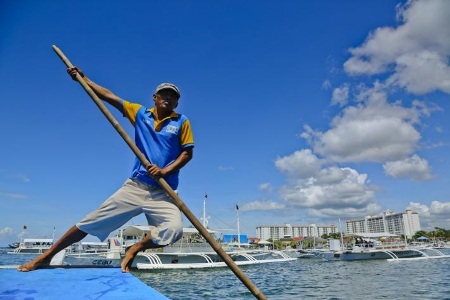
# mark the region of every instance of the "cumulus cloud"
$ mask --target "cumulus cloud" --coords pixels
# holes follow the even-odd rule
[[[275,161],[275,165],[278,170],[289,177],[308,177],[313,175],[317,173],[320,169],[322,162],[316,155],[314,155],[310,149],[304,149],[295,152],[291,155],[279,158]]]
[[[363,208],[374,201],[374,189],[369,186],[366,174],[360,174],[355,170],[348,168],[329,167],[323,169],[315,176],[304,178],[297,178],[295,183],[285,186],[281,190],[281,196],[287,201],[296,206],[308,208],[317,208],[321,209],[328,208],[333,208],[337,209],[349,207]]]
[[[386,175],[396,178],[406,178],[419,181],[432,179],[431,167],[426,159],[415,154],[422,145],[418,143],[423,139],[421,129],[427,127],[425,121],[432,113],[441,109],[433,103],[412,99],[411,95],[421,95],[436,91],[450,93],[450,29],[450,0],[412,0],[397,6],[398,25],[393,27],[380,27],[370,33],[364,43],[349,50],[350,57],[343,65],[346,74],[353,77],[349,83],[344,83],[332,90],[331,103],[342,108],[341,112],[332,119],[327,130],[317,130],[306,124],[299,136],[307,141],[310,149],[303,149],[276,159],[275,166],[286,177],[287,183],[280,189],[280,194],[289,206],[304,208],[310,216],[325,218],[377,214],[383,210],[374,197],[378,187],[372,185],[367,174],[360,173],[354,166],[359,163],[373,163],[382,165]],[[437,209],[446,209],[447,205],[434,203],[429,207],[416,207],[433,215],[437,215]],[[325,89],[332,89],[332,84],[327,79],[321,86]],[[362,81],[357,81],[361,75],[365,75]],[[344,165],[351,163],[351,167]]]
[[[421,137],[421,135],[415,127],[420,121],[422,117],[427,116],[436,108],[419,101],[414,101],[410,107],[403,107],[400,102],[389,103],[386,94],[379,85],[373,88],[362,90],[358,95],[359,101],[356,105],[346,107],[341,113],[332,120],[330,129],[324,132],[316,131],[306,125],[301,136],[306,139],[313,148],[314,152],[336,162],[382,162],[393,161],[402,159],[413,154]]]
[[[420,217],[421,226],[423,230],[432,230],[435,228],[433,227],[450,228],[450,202],[441,202],[436,200],[431,202],[429,206],[428,205],[415,202],[410,202],[408,208],[418,213]]]
[[[412,157],[397,161],[388,162],[383,165],[384,170],[386,174],[395,178],[410,178],[419,181],[428,180],[432,178],[431,172],[431,168],[426,160],[414,154]]]
[[[389,72],[393,74],[385,81],[391,85],[396,85],[406,89],[409,93],[422,94],[438,90],[450,94],[450,69],[448,59],[450,52],[450,31],[446,29],[450,27],[450,1],[442,0],[432,1],[409,1],[404,5],[398,5],[398,18],[401,24],[396,27],[384,27],[374,30],[368,37],[363,45],[350,49],[351,56],[344,64],[345,71],[350,75],[373,75]]]
[[[326,166],[326,162],[320,159],[307,149],[296,152],[289,156],[281,157],[276,160],[275,165],[279,171],[287,176],[288,183],[280,189],[280,196],[291,206],[311,209],[311,213],[318,215],[348,215],[348,212],[367,211],[368,207],[373,207],[375,200],[374,193],[376,188],[371,186],[366,174],[359,174],[356,170],[349,168],[340,168],[333,166]]]

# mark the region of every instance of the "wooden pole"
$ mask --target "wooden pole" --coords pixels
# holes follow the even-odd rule
[[[155,178],[161,186],[169,195],[173,199],[174,203],[184,214],[211,246],[233,272],[257,299],[267,299],[263,293],[259,290],[243,272],[223,249],[215,240],[214,238],[199,221],[185,204],[162,177]],[[85,81],[80,74],[77,73],[76,77],[78,81],[84,89],[89,95],[105,116],[145,167],[149,166],[150,163],[135,144],[134,142],[107,108],[101,100],[94,92]],[[63,53],[57,46],[52,45],[52,48],[69,69],[74,66],[71,63]]]

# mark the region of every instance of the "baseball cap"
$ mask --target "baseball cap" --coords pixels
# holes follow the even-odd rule
[[[181,97],[181,95],[179,90],[174,84],[170,83],[163,83],[159,85],[158,85],[155,91],[155,94],[162,90],[167,89],[169,89],[175,92],[178,96],[179,97]]]

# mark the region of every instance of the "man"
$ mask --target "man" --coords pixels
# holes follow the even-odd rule
[[[140,213],[144,213],[151,228],[151,232],[145,238],[128,249],[121,264],[122,272],[129,272],[133,261],[138,252],[151,248],[159,248],[175,242],[182,237],[182,224],[181,213],[171,199],[154,178],[160,177],[164,178],[174,191],[177,187],[179,170],[192,159],[194,142],[189,119],[183,115],[175,113],[180,95],[179,89],[171,83],[164,83],[158,86],[153,96],[154,107],[149,109],[139,104],[124,101],[109,90],[95,83],[85,76],[80,69],[74,67],[67,70],[72,79],[77,80],[76,73],[80,74],[99,98],[117,108],[133,125],[135,129],[135,144],[151,163],[146,169],[137,158],[130,177],[118,191],[111,196],[96,210],[90,213],[82,220],[71,228],[48,250],[33,260],[18,267],[18,271],[30,271],[47,266],[55,254],[74,243],[79,241],[89,234],[97,236],[101,240],[106,239],[110,233],[123,225],[132,218]]]

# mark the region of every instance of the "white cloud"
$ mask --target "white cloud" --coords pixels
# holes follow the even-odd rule
[[[408,208],[418,213],[420,219],[422,230],[426,230],[429,231],[434,229],[434,227],[446,228],[450,228],[450,202],[432,201],[428,207],[427,205],[415,202],[410,202]]]
[[[413,155],[412,157],[397,161],[388,162],[383,165],[384,170],[386,174],[395,178],[409,178],[419,181],[428,180],[432,178],[431,169],[427,161],[423,159],[416,155]]]
[[[331,82],[329,81],[331,80],[325,80],[322,84],[322,88],[326,90],[331,88],[332,86]]]
[[[263,183],[259,185],[258,188],[263,191],[270,192],[272,191],[272,188],[271,183]]]
[[[423,120],[441,108],[431,103],[405,98],[408,102],[404,103],[392,97],[389,93],[406,91],[415,94],[423,94],[435,91],[450,93],[450,29],[450,0],[413,0],[398,6],[399,25],[394,27],[380,27],[370,33],[363,44],[350,50],[351,57],[344,63],[344,68],[348,75],[379,75],[369,88],[368,77],[356,85],[345,83],[334,89],[330,103],[345,107],[340,114],[333,118],[327,130],[316,130],[306,124],[300,136],[307,141],[312,150],[303,149],[276,160],[275,166],[287,179],[286,185],[281,188],[280,195],[290,205],[307,209],[309,215],[323,218],[334,217],[358,216],[379,213],[382,209],[376,201],[375,194],[377,188],[371,185],[367,174],[362,174],[350,167],[341,167],[345,163],[362,163],[369,162],[383,164],[385,174],[397,178],[408,178],[414,180],[427,180],[432,178],[430,165],[427,160],[416,155],[422,135],[419,129],[424,128]],[[331,82],[325,81],[322,86],[325,89],[333,88]],[[434,203],[430,208],[423,206],[424,210],[437,209],[438,205]]]
[[[319,171],[322,164],[321,160],[314,155],[310,149],[303,149],[295,152],[291,155],[276,159],[275,164],[278,170],[290,177],[307,177],[311,176],[315,174]]]
[[[239,205],[239,210],[242,211],[260,211],[275,210],[284,209],[286,205],[277,202],[269,201],[251,201],[253,202],[249,202],[242,204]]]
[[[341,209],[350,207],[359,208],[365,207],[375,201],[374,194],[374,188],[370,187],[366,174],[360,174],[355,170],[348,168],[329,167],[323,169],[315,176],[304,178],[297,178],[295,182],[291,180],[292,184],[282,187],[281,192],[282,198],[291,204],[300,207],[322,209],[328,208]]]
[[[327,132],[314,131],[309,126],[305,126],[305,131],[300,135],[307,140],[313,148],[314,152],[336,162],[382,162],[400,160],[413,154],[421,137],[420,133],[416,130],[415,125],[419,124],[422,117],[437,109],[420,101],[414,101],[411,107],[403,107],[400,102],[388,103],[386,94],[380,85],[375,85],[375,88],[362,90],[358,95],[359,104],[345,108],[340,115],[335,117],[331,123],[331,127]]]
[[[394,84],[406,89],[408,91],[415,94],[424,94],[436,90],[440,90],[447,93],[450,93],[450,69],[447,57],[441,56],[435,52],[425,51],[418,53],[408,53],[400,56],[397,60],[395,74],[388,80],[389,84]]]
[[[16,178],[19,180],[24,183],[28,183],[31,182],[30,178],[26,175],[22,174],[18,174],[17,176],[16,174]]]
[[[374,194],[375,188],[371,186],[366,174],[360,174],[355,170],[350,168],[326,167],[325,161],[321,160],[308,149],[304,149],[296,152],[289,156],[278,158],[275,163],[278,170],[287,176],[287,184],[280,189],[280,197],[289,203],[287,205],[298,207],[309,208],[311,213],[315,215],[334,215],[347,216],[349,213],[362,212],[374,207],[375,199]]]
[[[344,85],[342,86],[334,89],[332,94],[332,98],[331,100],[332,104],[336,104],[340,106],[344,106],[348,102],[349,98],[349,87],[348,85]]]
[[[3,227],[5,228],[0,229],[0,237],[8,237],[13,235],[14,234],[14,230],[12,228],[8,227]]]
[[[361,208],[351,207],[335,209],[333,208],[315,209],[309,209],[309,215],[313,217],[326,218],[328,219],[331,218],[335,219],[344,217],[349,218],[359,218],[366,215],[374,215],[379,214],[382,209],[382,207],[376,203],[371,203],[366,206]]]
[[[421,94],[438,90],[450,94],[450,68],[448,62],[450,51],[450,1],[444,0],[437,0],[431,1],[421,0],[419,1],[409,1],[404,5],[398,6],[398,15],[401,23],[397,28],[387,27],[379,28],[370,33],[363,45],[349,50],[352,55],[344,64],[345,71],[351,75],[370,75],[390,72],[394,74],[386,81],[391,85],[397,85],[412,93]]]
[[[25,199],[28,197],[24,194],[10,193],[8,193],[0,192],[0,198],[15,199]]]

